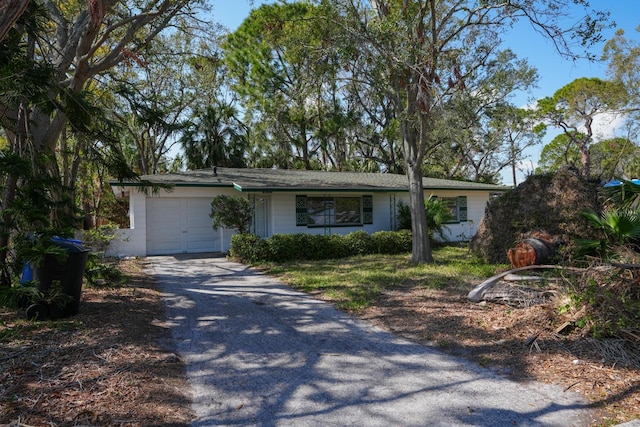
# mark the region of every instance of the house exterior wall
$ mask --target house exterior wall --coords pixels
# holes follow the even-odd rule
[[[286,192],[288,193],[276,193],[272,195],[272,226],[273,234],[294,234],[298,233],[319,234],[331,233],[336,234],[347,234],[354,231],[362,230],[370,234],[379,231],[391,229],[390,214],[390,193],[304,193]],[[296,195],[303,195],[311,197],[332,196],[347,197],[351,196],[360,197],[364,195],[371,195],[373,198],[373,223],[359,226],[333,226],[329,227],[319,226],[313,227],[296,225]]]
[[[133,187],[130,192],[130,204],[129,208],[130,228],[116,230],[116,237],[110,244],[106,253],[110,256],[147,256],[147,250],[147,200],[154,198],[208,198],[212,199],[218,195],[238,195],[239,193],[231,188],[179,187],[171,191],[162,190],[156,195],[147,196],[140,189]],[[220,251],[228,250],[233,230],[222,229]],[[208,210],[201,215],[209,215],[210,211]]]
[[[107,251],[108,256],[147,256],[147,225],[146,220],[147,200],[152,197],[171,198],[213,198],[218,195],[243,196],[248,198],[269,196],[268,225],[269,234],[292,234],[299,233],[322,234],[328,233],[337,234],[347,234],[354,231],[362,230],[370,234],[379,231],[395,229],[397,225],[396,216],[396,205],[401,202],[408,205],[409,197],[408,192],[385,193],[326,193],[285,192],[263,193],[241,193],[231,188],[191,187],[177,187],[172,192],[160,191],[159,195],[147,196],[135,187],[130,191],[130,229],[117,230],[118,239],[113,240]],[[373,223],[359,226],[351,226],[313,227],[296,225],[296,194],[310,197],[325,196],[371,196],[373,204]],[[467,241],[476,233],[478,225],[484,214],[485,207],[490,197],[490,191],[440,190],[425,190],[425,198],[432,194],[439,197],[452,197],[465,196],[467,200],[467,221],[447,225],[446,239],[450,241]],[[225,252],[229,250],[231,236],[235,230],[222,229],[220,251]],[[201,213],[208,215],[209,211]]]

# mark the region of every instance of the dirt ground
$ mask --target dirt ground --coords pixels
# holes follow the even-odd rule
[[[189,402],[189,392],[181,360],[169,350],[170,331],[165,325],[164,312],[160,294],[143,274],[142,261],[134,260],[122,264],[131,278],[127,286],[117,289],[84,289],[80,312],[77,316],[52,322],[31,323],[22,319],[20,314],[0,310],[0,425],[29,426],[188,426],[192,417]],[[384,293],[376,304],[358,315],[376,324],[412,340],[435,345],[445,352],[468,358],[519,381],[535,380],[558,384],[569,390],[582,393],[599,409],[599,416],[593,420],[593,426],[607,426],[640,417],[640,370],[613,362],[596,342],[577,336],[555,334],[560,320],[551,308],[540,306],[518,309],[496,304],[471,304],[460,294],[408,286]]]
[[[146,278],[139,261],[127,261],[121,264],[131,279],[125,287],[114,289],[83,288],[79,315],[64,319],[46,322],[28,322],[15,313],[0,310],[0,425],[25,426],[176,426],[189,426],[192,418],[187,384],[182,363],[176,355],[167,349],[171,337],[170,330],[164,326],[164,308],[160,294]]]
[[[465,295],[450,294],[445,291],[413,287],[386,292],[376,305],[366,310],[361,317],[416,342],[435,345],[444,352],[472,360],[480,365],[494,370],[516,381],[534,380],[561,385],[566,390],[581,393],[587,397],[599,414],[592,422],[592,426],[608,426],[640,418],[640,368],[637,364],[625,367],[621,362],[629,362],[628,357],[619,357],[616,346],[621,345],[617,340],[609,343],[600,342],[580,336],[578,332],[562,335],[555,332],[565,321],[550,304],[523,308],[515,308],[500,304],[470,303]]]

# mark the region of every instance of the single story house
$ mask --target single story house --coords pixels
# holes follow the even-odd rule
[[[301,233],[346,234],[360,229],[370,233],[383,230],[396,230],[398,205],[409,201],[408,184],[405,174],[334,172],[298,170],[215,168],[175,173],[143,176],[141,180],[156,184],[171,185],[171,190],[162,190],[153,194],[139,182],[111,182],[114,192],[119,195],[129,195],[130,228],[118,230],[118,237],[111,243],[108,254],[122,256],[141,256],[166,254],[228,251],[233,230],[223,229],[214,230],[210,216],[212,199],[218,195],[243,196],[248,198],[254,206],[252,232],[262,237],[268,237],[274,234]],[[467,241],[475,234],[488,201],[492,196],[506,191],[509,187],[451,180],[424,178],[425,197],[432,195],[447,201],[456,220],[446,226],[451,230],[447,238],[452,241]]]

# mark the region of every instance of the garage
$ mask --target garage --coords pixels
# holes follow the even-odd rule
[[[181,253],[213,252],[220,251],[221,246],[220,237],[220,231],[215,231],[212,227],[213,221],[209,216],[211,209],[211,198],[148,198],[146,202],[147,250],[147,255],[159,255]]]

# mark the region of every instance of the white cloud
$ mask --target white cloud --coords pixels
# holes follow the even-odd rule
[[[594,121],[592,125],[592,129],[594,134],[594,140],[595,142],[613,138],[620,135],[619,132],[623,127],[626,119],[625,115],[621,114],[603,113],[594,117]]]

